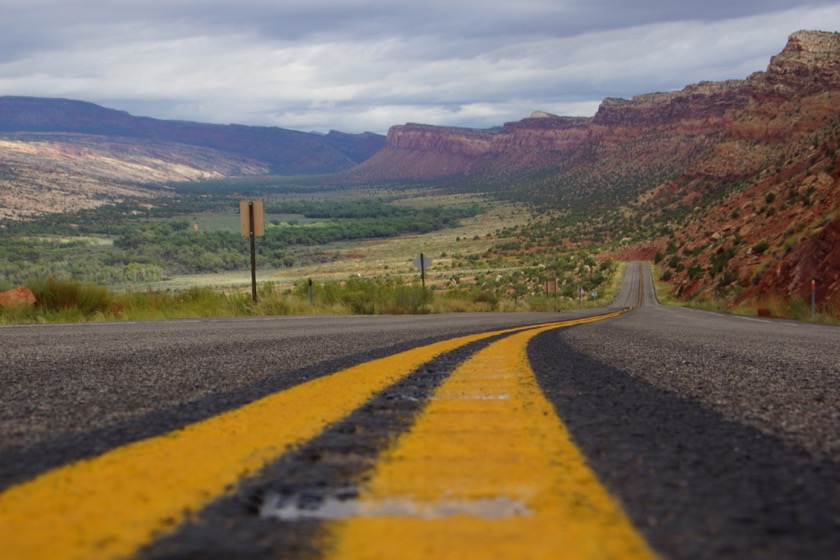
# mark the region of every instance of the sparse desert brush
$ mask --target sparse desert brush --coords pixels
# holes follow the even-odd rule
[[[0,324],[19,324],[36,322],[38,317],[37,311],[33,305],[23,303],[14,305],[0,306]]]
[[[36,308],[42,313],[56,313],[64,315],[69,320],[75,320],[75,316],[88,317],[109,312],[113,303],[113,297],[107,288],[90,283],[84,283],[72,280],[52,279],[33,281],[28,284],[29,289],[34,293],[37,301]]]
[[[349,314],[419,314],[432,312],[431,306],[433,295],[431,290],[414,283],[408,283],[398,278],[366,278],[352,277],[343,282],[333,281],[313,282],[311,287],[307,281],[298,282],[292,292],[298,300],[308,300],[311,294],[313,308],[328,307],[333,308],[337,305],[343,306]]]

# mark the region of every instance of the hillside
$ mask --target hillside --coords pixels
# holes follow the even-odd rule
[[[837,150],[840,143],[840,33],[796,33],[781,53],[772,59],[767,71],[750,76],[744,85],[750,94],[745,107],[727,114],[723,133],[708,157],[687,168],[681,175],[650,190],[634,204],[640,213],[683,216],[675,224],[673,237],[657,240],[666,255],[663,265],[675,284],[674,293],[682,298],[711,297],[724,298],[734,305],[744,301],[767,303],[797,301],[808,306],[812,279],[817,282],[817,300],[820,308],[840,315],[840,169]]]
[[[370,133],[355,135],[332,131],[325,136],[276,128],[166,121],[135,116],[82,101],[0,96],[0,217],[24,218],[48,212],[65,212],[94,207],[132,197],[160,197],[160,191],[137,186],[141,184],[197,180],[243,175],[278,174],[298,175],[331,173],[354,166],[378,151],[384,143],[383,136]]]
[[[816,279],[819,304],[840,314],[840,252],[836,249],[840,234],[840,185],[837,149],[840,142],[840,33],[794,32],[782,52],[771,59],[767,69],[740,80],[690,85],[680,91],[640,95],[630,99],[605,99],[593,118],[569,118],[540,113],[492,132],[413,125],[392,127],[382,152],[345,174],[350,181],[439,181],[589,215],[601,213],[601,229],[595,242],[643,239],[636,249],[619,252],[625,257],[662,255],[665,274],[675,284],[674,295],[686,299],[725,299],[732,303],[810,298],[810,279]]]
[[[81,101],[19,97],[0,97],[0,133],[34,132],[49,133],[69,133],[111,138],[124,138],[156,144],[176,144],[211,149],[238,157],[261,161],[272,173],[285,174],[327,173],[346,169],[363,161],[382,147],[383,137],[370,133],[351,135],[334,132],[326,135],[307,133],[279,128],[236,125],[218,125],[178,121],[168,121],[136,116]]]

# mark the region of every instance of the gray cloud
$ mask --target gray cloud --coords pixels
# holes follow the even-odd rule
[[[741,78],[766,67],[769,57],[781,50],[789,34],[801,28],[840,30],[840,3],[827,1],[717,0],[688,4],[655,0],[521,0],[427,0],[421,3],[386,0],[146,0],[131,7],[108,0],[90,0],[74,5],[61,0],[0,0],[0,93],[84,99],[137,114],[162,118],[281,126],[303,130],[386,131],[389,126],[406,122],[483,127],[525,117],[533,110],[580,115],[593,114],[602,98],[676,89],[697,81]]]

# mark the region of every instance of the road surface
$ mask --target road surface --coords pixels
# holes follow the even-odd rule
[[[543,558],[839,558],[840,546],[840,329],[658,306],[647,265],[630,264],[617,299],[606,309],[552,314],[469,314],[449,316],[284,318],[0,327],[0,550],[5,557],[268,558]]]

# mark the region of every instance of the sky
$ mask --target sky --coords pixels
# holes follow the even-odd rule
[[[781,52],[790,34],[801,29],[840,31],[840,1],[738,0],[435,0],[77,0],[0,0],[0,94],[78,99],[152,118],[281,127],[304,131],[385,132],[393,125],[408,123],[485,128],[519,120],[538,110],[560,115],[592,116],[604,98],[677,90],[695,82],[739,79],[766,69],[770,57]]]

